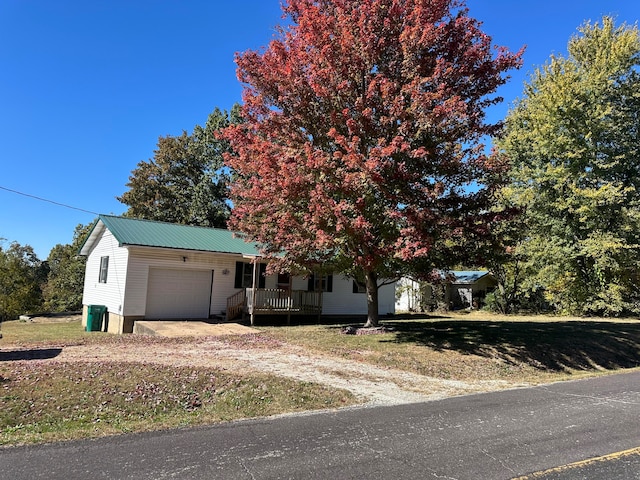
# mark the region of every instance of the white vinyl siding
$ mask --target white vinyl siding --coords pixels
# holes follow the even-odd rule
[[[419,311],[427,306],[432,300],[432,289],[430,285],[422,285],[423,282],[420,282],[407,277],[403,277],[397,282],[398,294],[396,298],[395,306],[398,311]]]
[[[323,310],[323,315],[367,315],[367,296],[364,294],[353,293],[353,279],[349,277],[345,277],[339,274],[334,274],[332,284],[332,292],[323,292],[322,296]],[[395,313],[395,284],[382,286],[379,290],[379,314],[382,315]],[[307,290],[308,284],[308,279],[301,277],[294,277],[292,289]]]
[[[105,305],[110,312],[121,314],[123,309],[126,284],[127,263],[128,253],[127,249],[119,246],[117,241],[109,231],[105,229],[96,245],[87,257],[83,295],[83,305]],[[101,261],[102,257],[109,257],[107,283],[100,283]]]

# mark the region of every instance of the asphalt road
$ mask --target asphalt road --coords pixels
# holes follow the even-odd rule
[[[131,435],[45,446],[0,449],[0,477],[13,480],[54,479],[359,479],[509,479],[517,477],[555,479],[640,479],[640,371],[585,380],[394,407],[363,408],[238,422],[210,427]]]

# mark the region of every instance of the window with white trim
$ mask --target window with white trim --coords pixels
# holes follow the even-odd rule
[[[253,274],[254,264],[247,262],[236,262],[236,270],[234,288],[251,288],[253,285]],[[265,288],[265,280],[266,264],[263,263],[259,264],[258,277],[258,288]]]
[[[109,258],[108,256],[103,256],[100,260],[99,282],[100,283],[107,283],[108,270]]]
[[[320,292],[318,291],[327,292],[332,292],[333,279],[333,275],[321,275],[311,274],[308,279],[308,286],[307,291],[313,291]]]
[[[357,280],[353,279],[352,292],[355,293],[366,293],[366,284],[363,282],[358,282]]]

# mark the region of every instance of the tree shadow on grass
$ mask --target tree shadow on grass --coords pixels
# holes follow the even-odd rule
[[[0,362],[7,361],[32,360],[39,360],[55,358],[62,352],[62,348],[45,348],[43,349],[31,349],[7,351],[0,351]]]
[[[472,354],[516,364],[523,363],[542,370],[559,371],[568,369],[583,370],[632,368],[640,366],[640,323],[615,323],[592,321],[542,322],[498,322],[466,320],[462,321],[445,321],[387,321],[384,325],[394,328],[396,335],[390,342],[411,343],[440,351],[456,351],[463,354]]]

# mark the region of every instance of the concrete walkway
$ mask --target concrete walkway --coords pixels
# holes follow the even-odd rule
[[[225,323],[213,324],[201,321],[135,321],[133,334],[154,335],[169,337],[206,336],[239,335],[260,333],[259,330],[235,323]]]

